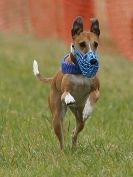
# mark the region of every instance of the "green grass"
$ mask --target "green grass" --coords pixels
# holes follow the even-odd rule
[[[64,152],[60,151],[58,144],[51,125],[51,115],[48,106],[47,99],[50,86],[42,84],[34,78],[32,71],[32,63],[33,59],[37,59],[39,63],[41,72],[49,77],[59,69],[60,59],[69,49],[63,45],[60,41],[40,41],[27,36],[10,37],[1,35],[0,38],[0,177],[133,177],[133,63],[125,59],[117,53],[111,53],[99,52],[101,60],[100,70],[99,74],[101,82],[101,97],[96,106],[91,119],[87,123],[85,128],[79,137],[77,148],[71,150],[71,133],[75,122],[72,114],[68,111],[65,121],[65,148]]]

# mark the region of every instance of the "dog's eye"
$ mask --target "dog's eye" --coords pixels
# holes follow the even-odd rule
[[[94,40],[94,44],[93,44],[96,49],[98,47],[98,43],[95,41]]]
[[[86,42],[84,41],[80,43],[79,42],[80,47],[86,47]]]

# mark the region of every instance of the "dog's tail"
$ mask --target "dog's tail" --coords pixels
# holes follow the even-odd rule
[[[38,68],[38,64],[36,60],[34,60],[33,63],[33,72],[37,79],[45,83],[51,83],[53,79],[54,78],[49,78],[43,77],[40,73]]]

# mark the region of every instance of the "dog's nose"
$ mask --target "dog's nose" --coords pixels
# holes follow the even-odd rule
[[[91,59],[90,62],[92,65],[96,64],[97,62],[97,60],[95,59]]]

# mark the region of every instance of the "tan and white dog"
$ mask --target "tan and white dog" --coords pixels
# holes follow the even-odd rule
[[[52,113],[53,121],[53,125],[55,133],[59,141],[61,149],[63,149],[64,145],[63,128],[63,120],[67,110],[68,106],[74,115],[76,120],[76,126],[74,130],[73,129],[72,140],[72,145],[76,145],[77,139],[77,137],[79,133],[84,127],[86,121],[90,116],[92,112],[94,105],[95,104],[99,97],[99,90],[100,86],[99,81],[97,75],[91,78],[84,77],[83,75],[69,74],[63,74],[60,69],[55,75],[53,78],[48,78],[42,77],[38,69],[38,65],[36,61],[34,59],[33,66],[33,71],[35,76],[40,80],[44,82],[44,83],[49,82],[51,83],[51,88],[48,101],[49,101],[49,106]],[[88,52],[91,48],[92,51],[96,51],[98,44],[100,32],[99,25],[99,23],[97,19],[91,19],[91,26],[90,31],[83,31],[83,21],[81,17],[77,17],[74,21],[71,32],[73,41],[73,45],[77,47],[80,51],[84,53]],[[75,57],[73,53],[73,48],[71,48],[71,52],[67,58],[66,61],[70,63],[75,63],[76,58]]]

